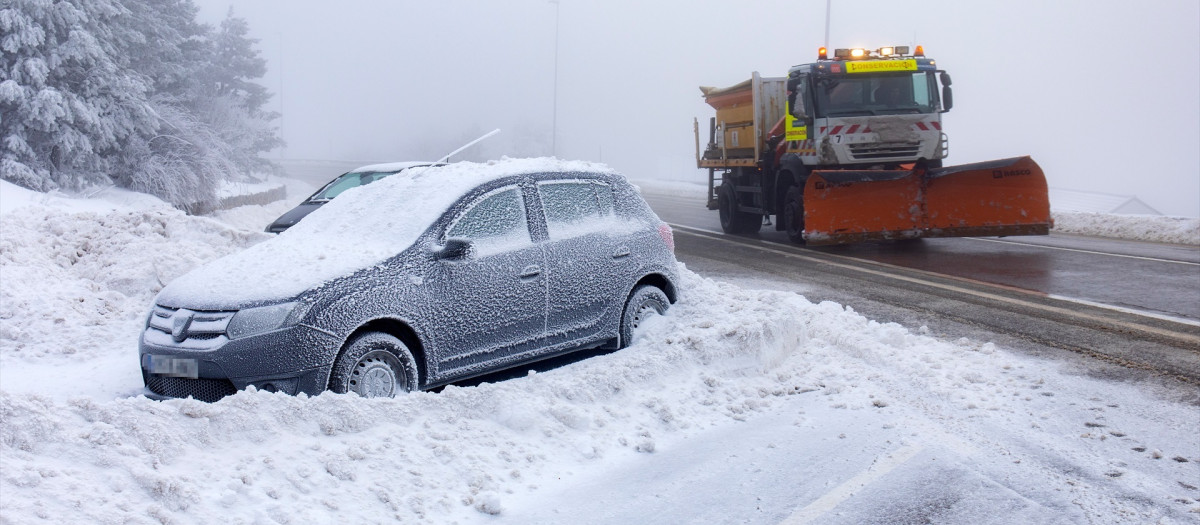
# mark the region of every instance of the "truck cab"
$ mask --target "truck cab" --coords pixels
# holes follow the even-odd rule
[[[920,45],[912,55],[906,45],[873,50],[855,49],[837,49],[832,60],[821,48],[818,62],[790,67],[786,82],[786,108],[784,117],[780,164],[802,164],[810,169],[829,167],[860,169],[883,167],[891,168],[923,159],[935,167],[948,155],[948,137],[942,132],[941,113],[949,110],[952,103],[949,74],[938,70],[934,60],[924,57]]]

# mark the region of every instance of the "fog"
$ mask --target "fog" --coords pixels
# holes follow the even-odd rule
[[[202,21],[218,23],[232,4],[236,15],[247,19],[270,70],[262,81],[272,92],[286,148],[271,154],[280,158],[367,161],[435,159],[493,128],[504,131],[457,158],[548,155],[605,162],[633,177],[702,181],[705,173],[695,168],[692,118],[706,122],[712,111],[701,99],[698,85],[728,86],[749,78],[751,71],[782,77],[791,65],[812,61],[825,38],[824,1],[608,0],[397,1],[199,0]],[[1192,1],[1058,1],[1022,0],[832,1],[830,47],[919,45],[954,77],[955,107],[944,116],[952,164],[1029,154],[1043,166],[1052,187],[1136,196],[1164,214],[1200,216],[1200,35],[1200,3]]]

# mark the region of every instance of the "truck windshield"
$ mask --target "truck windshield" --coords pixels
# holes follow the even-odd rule
[[[934,72],[905,72],[884,74],[851,74],[823,76],[817,79],[815,93],[816,117],[844,117],[849,116],[934,113],[940,109]]]

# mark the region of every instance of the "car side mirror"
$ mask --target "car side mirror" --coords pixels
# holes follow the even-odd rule
[[[474,253],[474,244],[469,240],[461,238],[450,238],[445,241],[444,245],[437,249],[435,254],[438,259],[447,260],[461,260],[471,257]]]

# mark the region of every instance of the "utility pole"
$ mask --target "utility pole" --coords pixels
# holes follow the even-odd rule
[[[827,0],[826,5],[825,35],[824,42],[824,47],[828,50],[830,39],[830,16],[831,0]]]
[[[559,0],[549,0],[555,7],[555,35],[554,72],[553,103],[552,132],[552,156],[557,157],[556,141],[557,135],[557,98],[558,76],[559,27],[560,16],[559,18],[560,4]]]

